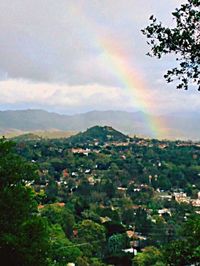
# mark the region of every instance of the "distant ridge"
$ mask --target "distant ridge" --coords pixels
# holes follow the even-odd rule
[[[85,113],[72,115],[63,115],[42,110],[36,110],[7,111],[0,111],[0,134],[3,135],[8,132],[22,132],[49,131],[61,131],[80,132],[96,125],[103,126],[110,126],[126,134],[133,135],[137,135],[147,137],[153,137],[152,133],[145,121],[145,115],[141,112],[110,111],[93,111]],[[175,114],[158,116],[153,118],[163,119],[161,120],[166,122],[162,124],[166,127],[166,136],[163,138],[176,139],[191,139],[200,140],[200,117],[197,113]]]

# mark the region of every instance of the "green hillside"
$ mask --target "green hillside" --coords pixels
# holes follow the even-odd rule
[[[27,134],[20,135],[16,137],[12,138],[12,140],[16,142],[27,141],[37,140],[41,140],[41,137],[35,134],[31,133],[25,133]]]
[[[120,132],[116,130],[111,127],[107,126],[95,126],[88,129],[84,132],[78,133],[77,135],[73,136],[68,139],[70,143],[79,143],[98,142],[100,143],[116,141],[120,142],[126,142],[129,138],[129,137]]]

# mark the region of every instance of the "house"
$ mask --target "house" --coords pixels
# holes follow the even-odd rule
[[[95,183],[94,177],[93,176],[89,176],[87,179],[90,185],[94,185]]]
[[[135,255],[137,255],[137,250],[133,248],[127,248],[129,249],[124,249],[122,250],[126,253],[131,253]]]
[[[183,192],[174,192],[174,196],[176,201],[179,203],[188,203],[189,205],[190,201],[190,199],[191,198],[187,197],[187,194]]]
[[[117,191],[122,195],[126,197],[126,194],[127,188],[123,187],[117,187]]]
[[[86,148],[87,149],[77,148],[72,148],[71,151],[73,154],[83,154],[87,156],[88,156],[88,154],[92,151],[90,149]]]
[[[62,172],[62,177],[65,178],[69,177],[69,173],[67,169],[64,169]]]
[[[191,202],[192,206],[196,207],[200,207],[200,199],[195,199],[191,200]]]
[[[172,195],[167,194],[165,193],[161,193],[159,189],[156,190],[159,192],[159,197],[163,200],[171,201],[172,199]]]
[[[133,230],[127,230],[126,233],[129,239],[134,238],[135,238],[136,235],[135,234]]]
[[[200,192],[198,192],[197,196],[199,197],[196,199],[192,199],[191,202],[192,206],[196,207],[200,207]]]
[[[169,209],[165,208],[161,209],[159,209],[158,212],[159,216],[161,216],[165,214],[169,214],[170,217],[171,215],[171,211]]]
[[[85,172],[85,174],[87,174],[91,173],[91,169],[86,169]]]

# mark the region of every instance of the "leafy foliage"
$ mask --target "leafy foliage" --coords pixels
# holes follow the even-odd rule
[[[70,238],[72,235],[73,231],[73,227],[75,223],[75,219],[73,213],[68,209],[64,207],[58,206],[54,204],[50,205],[46,205],[41,211],[41,214],[42,216],[47,218],[49,223],[53,225],[58,224],[62,227],[62,229],[66,235],[66,236]]]
[[[24,266],[39,265],[48,265],[48,250],[49,246],[48,231],[48,225],[46,221],[40,217],[37,216],[37,204],[34,198],[36,196],[30,187],[25,186],[26,181],[33,177],[34,172],[30,165],[28,164],[13,152],[12,148],[13,144],[1,138],[0,143],[0,214],[1,212],[0,221],[0,261],[5,263],[2,265],[14,266],[20,265]]]
[[[127,235],[125,234],[115,234],[111,236],[108,240],[108,250],[110,253],[110,254],[119,256],[122,251],[122,250],[126,248],[128,243]]]
[[[167,264],[164,264],[162,255],[160,251],[156,248],[152,246],[151,246],[144,248],[143,252],[138,254],[133,260],[133,265],[136,266],[164,266]]]
[[[101,225],[90,220],[84,220],[77,225],[78,235],[78,241],[83,244],[82,245],[81,248],[85,255],[91,256],[92,255],[102,254],[102,252],[103,246],[106,238],[105,232],[105,228]]]
[[[176,23],[175,27],[171,28],[165,27],[152,15],[150,18],[151,24],[145,28],[142,32],[149,39],[148,43],[151,47],[151,53],[148,54],[155,56],[159,58],[166,54],[176,54],[176,59],[179,63],[179,66],[167,71],[167,73],[163,76],[166,78],[167,82],[171,82],[177,79],[180,81],[177,87],[179,89],[183,88],[187,90],[190,82],[193,84],[197,85],[199,91],[200,89],[200,22],[200,0],[188,0],[187,3],[183,4],[172,13],[172,15]]]
[[[80,257],[82,254],[82,253],[78,247],[67,239],[64,232],[62,228],[59,224],[55,224],[51,226],[50,234],[51,238],[51,252],[52,260],[54,261],[54,265],[57,266],[66,266],[66,263],[71,262],[75,262],[79,256]]]
[[[173,266],[184,265],[199,265],[200,257],[200,218],[199,216],[195,216],[190,218],[184,226],[183,225],[181,236],[182,236],[180,240],[171,242],[166,248],[164,252],[166,260],[168,264]]]

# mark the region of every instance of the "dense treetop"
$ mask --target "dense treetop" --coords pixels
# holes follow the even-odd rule
[[[101,127],[103,126],[95,126],[88,129],[84,132],[82,132],[76,135],[69,138],[69,142],[74,143],[86,143],[89,141],[99,142],[103,143],[107,141],[128,141],[126,140],[130,138],[129,137],[120,132],[116,130],[111,127],[107,126]]]

